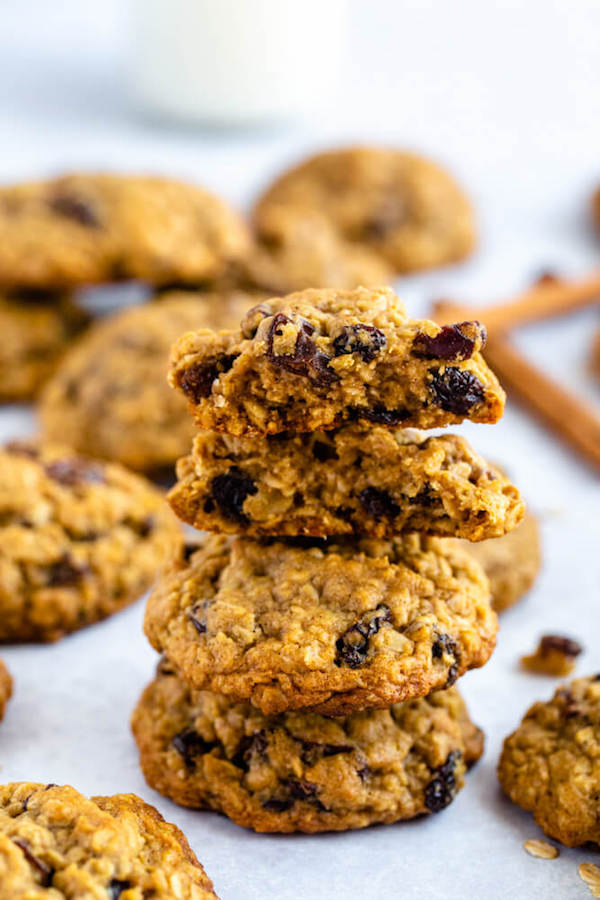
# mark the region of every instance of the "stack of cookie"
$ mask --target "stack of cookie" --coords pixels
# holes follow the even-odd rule
[[[441,328],[432,322],[411,320],[391,290],[310,290],[263,303],[246,314],[238,331],[186,333],[173,350],[171,382],[186,395],[200,428],[190,456],[180,462],[170,501],[180,518],[197,528],[217,532],[189,549],[166,572],[148,602],[145,628],[152,645],[163,654],[156,678],[144,692],[132,720],[148,784],[184,806],[212,808],[257,831],[327,831],[401,820],[445,808],[462,785],[465,769],[482,754],[482,734],[471,721],[453,682],[467,670],[485,664],[494,648],[497,626],[483,569],[451,536],[479,540],[504,534],[520,522],[524,507],[516,489],[457,436],[425,436],[408,428],[435,428],[464,420],[493,423],[503,414],[504,393],[479,353],[485,339],[484,328],[475,321]]]

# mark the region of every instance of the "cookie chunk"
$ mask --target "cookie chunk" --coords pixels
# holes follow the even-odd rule
[[[319,217],[335,232],[341,245],[345,244],[350,252],[355,249],[385,262],[398,272],[404,273],[441,265],[462,259],[470,253],[475,243],[475,225],[470,203],[462,190],[448,173],[429,160],[416,155],[393,149],[358,147],[320,153],[282,175],[257,202],[254,212],[255,229],[263,240],[276,242],[293,223],[303,223]]]
[[[308,213],[300,219],[291,219],[284,214],[279,228],[267,238],[258,238],[243,266],[243,277],[268,292],[271,296],[286,294],[308,288],[354,288],[360,286],[374,286],[391,283],[395,277],[394,270],[385,261],[361,246],[341,240],[336,230],[320,213]]]
[[[308,707],[327,715],[343,715],[356,709],[381,708],[449,686],[468,669],[485,664],[493,649],[498,621],[489,604],[489,586],[481,569],[468,554],[437,539],[414,535],[387,541],[347,538],[329,542],[305,539],[281,541],[211,536],[187,560],[184,555],[161,579],[147,603],[145,631],[154,648],[166,654],[193,688],[214,690],[236,700],[248,701],[267,714]]]
[[[200,327],[220,328],[233,325],[256,300],[254,296],[238,292],[226,295],[170,292],[156,302],[124,310],[96,324],[67,356],[41,397],[40,412],[43,432],[47,440],[64,443],[82,453],[120,462],[134,469],[153,473],[173,465],[179,456],[189,452],[194,432],[185,401],[167,382],[168,361],[171,346],[182,333]]]
[[[533,586],[541,566],[541,553],[539,528],[537,520],[533,514],[527,512],[519,525],[507,535],[477,544],[460,543],[478,561],[485,571],[490,583],[493,607],[498,612],[504,611],[518,602]]]
[[[534,653],[521,657],[521,664],[524,669],[532,673],[557,677],[564,677],[572,673],[576,663],[577,658],[581,653],[583,648],[579,642],[563,635],[547,634],[542,636]]]
[[[390,823],[445,809],[463,785],[464,770],[482,755],[484,734],[470,721],[464,702],[455,688],[383,710],[370,710],[335,719],[300,710],[268,718],[248,704],[236,704],[226,698],[209,692],[192,692],[164,661],[155,680],[147,687],[134,713],[132,724],[140,752],[142,770],[150,786],[181,805],[221,811],[238,824],[263,832],[317,832],[360,828],[375,823]]]
[[[249,535],[303,535],[322,536],[351,533],[379,538],[390,537],[405,531],[441,535],[457,534],[472,541],[503,535],[520,521],[525,507],[518,492],[504,476],[475,454],[464,438],[453,435],[426,438],[415,431],[394,431],[378,426],[348,425],[334,431],[278,435],[260,438],[240,438],[213,432],[200,432],[194,442],[192,454],[180,461],[177,468],[179,480],[168,496],[177,517],[199,529]]]
[[[196,283],[220,278],[232,261],[245,256],[248,250],[248,237],[242,220],[219,199],[198,186],[158,177],[89,173],[67,175],[46,181],[0,188],[0,285],[7,287],[49,288],[138,279],[154,284],[174,282]]]
[[[267,301],[246,313],[239,330],[217,334],[201,331],[184,335],[173,348],[170,382],[186,396],[200,427],[240,435],[273,434],[288,430],[303,432],[330,429],[355,420],[392,427],[400,425],[427,428],[461,422],[465,417],[477,422],[496,422],[503,413],[505,394],[479,352],[485,341],[485,328],[476,321],[441,327],[430,321],[409,319],[402,304],[390,289],[361,289],[354,291],[310,290]]]
[[[13,685],[12,679],[8,670],[2,660],[0,658],[0,720],[3,718],[7,704],[12,695]]]
[[[535,703],[529,710],[517,730],[505,740],[499,764],[499,778],[503,789],[513,802],[530,812],[546,834],[568,846],[578,846],[588,842],[600,843],[600,802],[598,791],[600,780],[600,675],[578,679],[557,689],[551,701]]]
[[[157,810],[133,794],[86,798],[72,787],[21,782],[0,786],[0,881],[3,897],[13,900],[94,898],[112,900],[139,900],[152,897],[156,900],[216,900],[212,884],[181,831],[163,819]]]
[[[0,640],[6,642],[29,641],[51,641],[112,614],[137,599],[150,587],[162,562],[181,548],[181,532],[161,493],[143,479],[114,464],[103,464],[75,455],[70,450],[52,446],[38,447],[28,444],[10,444],[0,450]]]
[[[0,402],[20,402],[29,401],[54,371],[65,351],[74,339],[89,322],[89,317],[77,303],[66,294],[24,290],[19,292],[8,293],[0,296],[0,331],[2,338],[0,345]]]

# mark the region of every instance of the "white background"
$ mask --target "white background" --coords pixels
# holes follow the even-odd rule
[[[593,0],[474,2],[354,0],[341,95],[334,106],[291,128],[236,132],[170,128],[138,116],[128,91],[127,60],[130,36],[126,2],[4,0],[0,10],[0,180],[9,180],[80,167],[149,170],[197,179],[243,207],[279,167],[315,147],[352,140],[381,141],[421,149],[446,162],[458,173],[476,201],[482,238],[477,255],[465,266],[399,282],[398,290],[415,314],[425,311],[431,298],[443,295],[485,303],[511,294],[543,267],[581,274],[600,263],[600,244],[589,226],[586,204],[593,186],[600,181],[600,6]],[[566,851],[555,861],[532,860],[522,850],[522,841],[540,834],[530,817],[501,798],[494,773],[501,742],[533,700],[551,694],[555,682],[519,673],[518,660],[547,631],[580,638],[586,649],[577,671],[599,670],[600,530],[598,477],[512,404],[499,426],[465,428],[476,448],[507,467],[543,523],[545,564],[535,591],[517,608],[504,615],[498,648],[489,666],[461,681],[473,714],[488,734],[486,754],[454,804],[443,813],[423,821],[341,835],[268,837],[241,830],[214,814],[183,811],[154,794],[142,781],[128,729],[128,716],[153,667],[154,655],[141,636],[142,605],[51,647],[6,648],[2,653],[16,677],[16,695],[0,731],[1,778],[69,782],[86,793],[138,792],[184,829],[223,900],[272,897],[284,900],[343,898],[578,898],[588,894],[575,869],[580,861],[600,859],[592,850]],[[518,336],[521,347],[558,379],[599,403],[600,390],[586,371],[586,355],[598,318],[596,309],[528,329]],[[0,413],[0,431],[12,436],[34,428],[29,412],[13,409]],[[295,65],[311,65],[308,48]]]

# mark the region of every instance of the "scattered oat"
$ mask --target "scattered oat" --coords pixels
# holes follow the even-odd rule
[[[600,898],[600,866],[590,863],[581,863],[578,868],[579,874],[581,878],[587,885],[593,897]]]
[[[534,654],[522,657],[521,661],[524,668],[536,673],[559,677],[565,676],[571,673],[575,665],[576,658],[582,651],[582,646],[576,641],[568,637],[557,635],[544,635],[540,640],[539,644]]]
[[[559,851],[557,847],[543,840],[535,839],[531,839],[524,842],[524,848],[529,855],[539,858],[546,859],[552,859],[558,857]]]

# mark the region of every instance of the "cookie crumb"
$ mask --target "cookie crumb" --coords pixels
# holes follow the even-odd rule
[[[535,839],[525,840],[523,845],[526,852],[533,857],[544,859],[553,859],[559,856],[559,851],[557,847],[543,840]]]
[[[582,651],[582,646],[576,641],[567,637],[558,635],[544,635],[540,640],[539,644],[534,654],[524,656],[521,660],[522,666],[529,671],[539,674],[560,677],[566,676],[573,671],[576,659]]]
[[[590,863],[583,863],[578,866],[578,871],[581,878],[587,885],[593,897],[600,898],[600,866]]]

